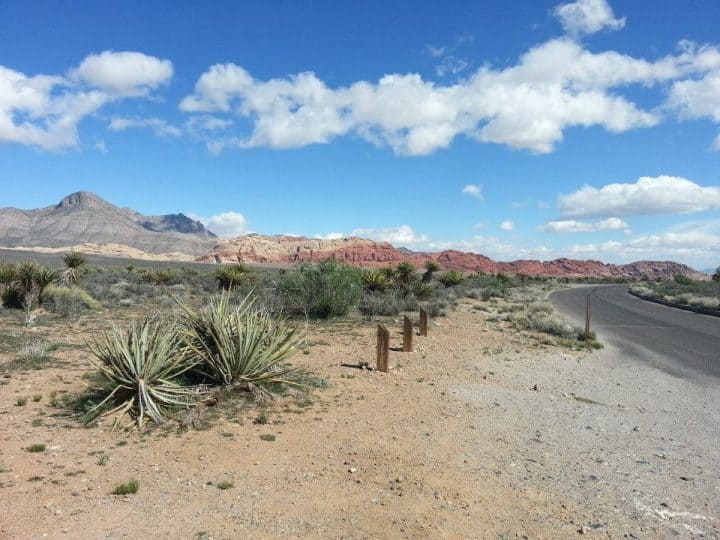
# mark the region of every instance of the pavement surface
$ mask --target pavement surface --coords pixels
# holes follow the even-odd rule
[[[676,376],[695,378],[716,385],[720,385],[720,318],[664,306],[637,298],[629,294],[627,285],[602,285],[565,289],[551,293],[550,300],[558,310],[575,323],[584,328],[586,299],[590,297],[591,327],[597,334],[600,341],[612,343],[626,356],[647,362]]]

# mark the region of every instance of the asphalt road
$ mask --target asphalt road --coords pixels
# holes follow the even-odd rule
[[[715,383],[720,383],[720,318],[695,313],[664,306],[636,298],[628,293],[628,285],[604,285],[566,289],[552,293],[550,299],[559,311],[572,321],[584,328],[586,296],[590,295],[591,327],[597,334],[600,341],[612,343],[628,356],[648,362],[677,376],[694,377],[706,380],[711,376]]]

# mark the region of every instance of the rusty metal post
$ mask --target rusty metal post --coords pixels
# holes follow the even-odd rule
[[[389,343],[389,331],[382,325],[378,325],[377,330],[377,340],[376,363],[376,367],[377,371],[386,372],[388,371]]]
[[[413,324],[410,318],[404,315],[403,336],[403,352],[413,352]]]
[[[424,308],[420,308],[419,327],[419,336],[428,336],[428,316],[427,312]]]

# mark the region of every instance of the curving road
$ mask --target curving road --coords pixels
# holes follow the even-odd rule
[[[720,378],[720,318],[698,314],[664,306],[636,298],[628,293],[628,285],[604,285],[565,289],[551,293],[550,300],[560,312],[584,328],[586,296],[590,295],[591,309],[591,327],[603,341],[619,347],[624,354],[638,358],[676,375],[703,378]]]

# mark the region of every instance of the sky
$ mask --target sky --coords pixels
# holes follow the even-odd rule
[[[184,213],[199,219],[221,236],[255,233],[328,237],[359,235],[418,250],[457,249],[482,253],[498,260],[572,258],[622,262],[672,259],[703,269],[720,266],[720,2],[712,0],[638,2],[615,0],[539,1],[339,1],[193,2],[0,0],[0,207],[34,208],[52,205],[71,192],[87,189],[118,205],[149,214]]]

